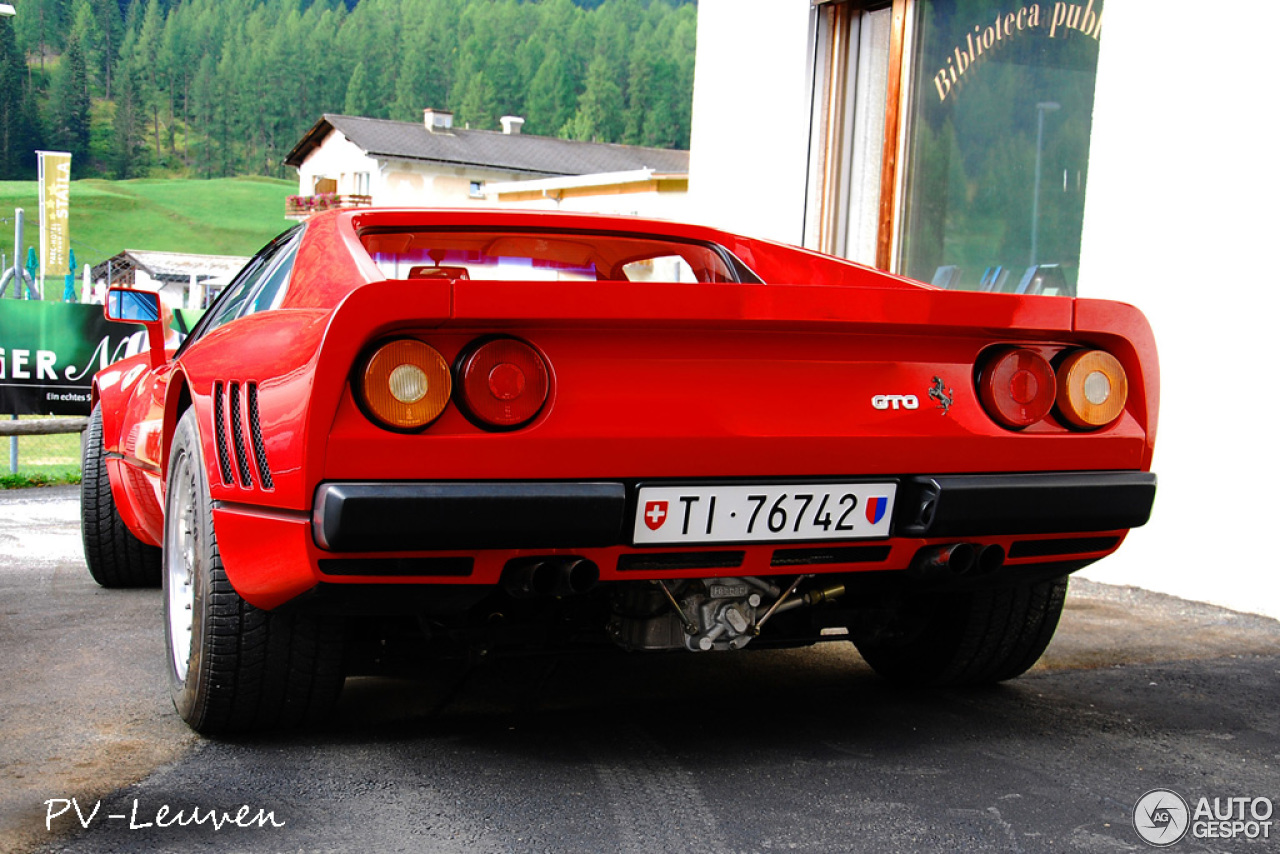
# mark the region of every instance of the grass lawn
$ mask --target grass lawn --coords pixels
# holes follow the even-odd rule
[[[8,488],[57,483],[77,483],[80,479],[81,433],[74,433],[13,437],[0,437],[0,488]],[[21,419],[47,418],[49,416],[20,416]],[[3,416],[7,421],[12,416]]]
[[[295,182],[264,178],[203,179],[143,179],[126,181],[82,180],[71,183],[71,243],[78,265],[97,264],[126,249],[248,256],[291,225],[284,217],[285,198],[298,190]],[[25,244],[38,246],[38,189],[36,181],[14,182],[0,182],[0,250],[12,259],[13,208],[25,209]]]

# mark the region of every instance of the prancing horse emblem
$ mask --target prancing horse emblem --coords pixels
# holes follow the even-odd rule
[[[939,376],[933,376],[933,387],[929,390],[928,395],[931,399],[935,400],[938,408],[942,410],[944,415],[948,412],[953,402],[954,389],[946,387],[944,382]]]

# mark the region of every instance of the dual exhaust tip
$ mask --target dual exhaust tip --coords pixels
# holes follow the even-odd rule
[[[946,545],[925,547],[917,553],[909,569],[911,575],[920,580],[937,581],[966,576],[981,576],[993,573],[1003,565],[1006,555],[1002,546],[965,543],[955,543]]]
[[[538,558],[518,560],[508,563],[503,572],[501,582],[505,591],[514,598],[561,597],[586,593],[598,583],[600,575],[598,566],[593,562],[583,558],[570,556]]]

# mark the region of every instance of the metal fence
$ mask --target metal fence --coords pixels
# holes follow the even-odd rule
[[[2,474],[47,478],[51,480],[76,479],[80,473],[81,435],[89,420],[83,417],[8,416],[0,420],[0,441],[7,446],[8,464],[0,470]]]

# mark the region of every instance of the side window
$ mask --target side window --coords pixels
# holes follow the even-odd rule
[[[260,286],[240,315],[245,316],[260,311],[279,307],[287,291],[287,287],[300,242],[300,236],[291,240],[279,255],[269,271],[262,277]]]
[[[300,231],[272,247],[270,252],[262,254],[252,262],[213,309],[214,316],[201,332],[206,333],[239,317],[269,308],[277,295],[283,296],[284,286],[291,272],[301,235]]]

